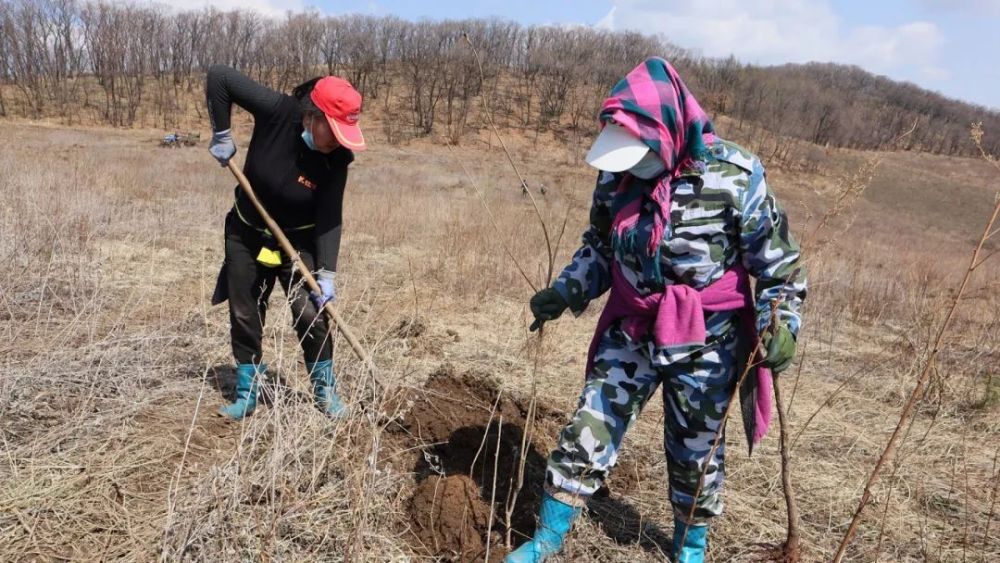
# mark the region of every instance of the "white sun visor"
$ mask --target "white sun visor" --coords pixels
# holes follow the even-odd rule
[[[647,145],[620,125],[608,123],[595,140],[585,159],[587,163],[598,169],[610,172],[621,172],[627,170],[640,161],[650,149]]]

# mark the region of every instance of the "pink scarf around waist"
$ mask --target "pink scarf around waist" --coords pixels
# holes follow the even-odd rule
[[[704,345],[706,341],[705,312],[739,311],[739,321],[747,341],[757,346],[758,338],[755,327],[755,311],[749,276],[745,269],[738,264],[727,271],[719,280],[700,290],[684,285],[669,285],[664,292],[642,296],[625,278],[616,262],[612,267],[612,286],[608,301],[600,317],[588,352],[587,373],[591,373],[600,340],[609,327],[618,320],[622,319],[622,328],[631,339],[637,340],[651,333],[654,343],[659,348],[684,345]],[[769,369],[758,364],[748,378],[755,378],[754,393],[753,420],[746,420],[748,413],[744,410],[745,424],[753,447],[766,435],[771,416],[772,373]]]

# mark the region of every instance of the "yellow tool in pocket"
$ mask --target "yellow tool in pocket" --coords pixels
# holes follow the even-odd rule
[[[277,267],[282,264],[282,260],[280,251],[271,249],[265,246],[261,248],[256,260],[261,264],[268,267]]]
[[[262,265],[272,268],[280,266],[282,262],[280,249],[274,248],[276,242],[273,236],[266,228],[263,232],[263,244],[256,259]]]

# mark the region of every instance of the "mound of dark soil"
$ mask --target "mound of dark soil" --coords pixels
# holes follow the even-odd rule
[[[408,513],[413,516],[411,532],[423,550],[452,556],[461,561],[482,560],[485,555],[484,531],[489,527],[490,507],[481,499],[478,485],[466,475],[445,476],[435,475],[420,481],[407,507]],[[495,542],[498,534],[494,534]]]
[[[485,556],[490,510],[493,514],[490,560],[502,557],[504,540],[509,528],[515,546],[533,534],[538,506],[540,502],[547,455],[556,438],[563,416],[537,401],[534,426],[527,442],[523,484],[514,501],[526,421],[530,403],[529,398],[500,392],[491,380],[471,374],[457,374],[450,367],[444,367],[430,377],[424,388],[412,398],[413,404],[395,431],[404,436],[403,446],[417,452],[414,460],[415,492],[407,505],[409,535],[417,552],[456,561],[482,561]]]

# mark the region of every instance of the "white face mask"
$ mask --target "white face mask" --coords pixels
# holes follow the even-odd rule
[[[649,180],[657,177],[666,171],[666,166],[657,154],[650,149],[641,160],[627,171],[638,178]]]

